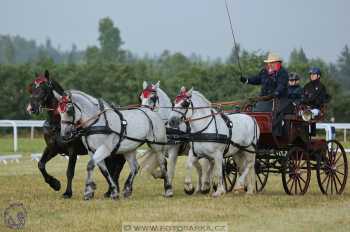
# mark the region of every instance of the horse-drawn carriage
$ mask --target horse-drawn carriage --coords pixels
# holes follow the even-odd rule
[[[311,171],[316,170],[317,181],[320,189],[323,194],[340,194],[344,191],[347,179],[348,171],[348,166],[346,154],[342,145],[336,140],[327,140],[315,137],[315,124],[323,119],[324,115],[324,109],[319,117],[314,120],[305,121],[300,114],[303,109],[297,109],[291,114],[284,115],[283,122],[283,132],[282,136],[276,136],[273,132],[273,124],[275,117],[273,112],[253,112],[252,105],[247,104],[241,111],[255,118],[260,128],[260,136],[256,150],[256,160],[255,164],[256,178],[256,191],[259,192],[263,190],[267,182],[270,173],[280,173],[282,178],[283,187],[286,193],[292,195],[301,195],[307,192],[311,178]],[[234,160],[230,157],[226,157],[224,164],[224,182],[227,191],[232,191],[237,175],[237,169]]]

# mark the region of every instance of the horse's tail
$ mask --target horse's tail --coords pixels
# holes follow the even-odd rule
[[[140,164],[140,171],[145,171],[151,173],[159,166],[159,163],[157,155],[152,149],[148,149],[137,159],[141,159]]]

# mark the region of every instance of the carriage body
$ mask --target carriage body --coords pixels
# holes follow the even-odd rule
[[[327,140],[316,137],[315,128],[317,122],[322,120],[324,116],[324,111],[317,120],[309,121],[304,121],[300,115],[297,108],[294,114],[288,114],[283,117],[283,131],[282,136],[275,136],[273,132],[274,112],[253,112],[251,107],[247,107],[242,113],[248,114],[255,119],[260,129],[260,137],[257,145],[255,169],[256,173],[256,190],[259,192],[263,190],[267,182],[269,173],[280,173],[282,178],[283,187],[286,193],[292,195],[301,195],[306,193],[311,179],[311,171],[315,170],[319,187],[322,193],[327,194],[341,194],[345,188],[348,172],[348,166],[346,154],[341,144],[335,140]],[[227,167],[224,172],[230,173]],[[230,162],[225,159],[225,164]],[[230,167],[235,166],[230,163]]]

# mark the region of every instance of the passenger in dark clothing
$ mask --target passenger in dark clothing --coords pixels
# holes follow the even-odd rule
[[[329,94],[327,93],[326,88],[320,81],[321,74],[321,70],[317,67],[312,67],[309,72],[310,76],[310,82],[308,83],[304,86],[303,97],[303,103],[311,108],[312,115],[312,119],[320,115],[320,110],[324,104],[329,102],[331,98]]]
[[[258,75],[247,78],[242,76],[240,79],[242,83],[256,85],[261,85],[261,91],[260,96],[267,96],[272,98],[275,100],[265,101],[261,101],[257,102],[253,110],[257,112],[269,112],[273,111],[274,115],[274,121],[273,125],[274,129],[276,135],[280,135],[282,127],[282,121],[284,112],[288,106],[288,80],[289,76],[287,71],[282,67],[282,59],[277,55],[273,53],[269,53],[267,59],[263,61],[266,64],[265,68],[260,71]]]
[[[299,84],[300,77],[299,76],[297,73],[290,73],[289,77],[288,88],[288,99],[292,102],[294,106],[298,105],[301,103],[303,94],[303,89]]]

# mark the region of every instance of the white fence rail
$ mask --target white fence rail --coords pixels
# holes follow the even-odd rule
[[[42,120],[0,120],[0,127],[14,128],[13,129],[13,148],[14,152],[18,152],[18,139],[17,128],[31,128],[31,138],[33,138],[34,134],[34,128],[39,128],[43,127],[44,121]],[[326,135],[327,139],[333,138],[332,137],[334,133],[332,127],[339,130],[344,130],[344,141],[346,141],[346,130],[350,130],[350,123],[319,123],[316,125],[317,129],[323,129],[326,131]]]
[[[35,137],[34,136],[34,128],[37,127],[43,127],[44,121],[42,120],[0,120],[0,127],[12,127],[13,129],[13,146],[14,152],[17,152],[18,150],[18,141],[17,128],[31,128],[31,138]]]

